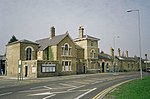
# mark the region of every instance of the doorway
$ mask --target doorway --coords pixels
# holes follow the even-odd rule
[[[25,77],[29,76],[28,75],[28,66],[25,66]]]
[[[83,70],[84,74],[86,74],[86,68],[85,64],[83,68],[84,72]]]
[[[104,72],[104,68],[105,64],[106,63],[102,62],[102,72]]]

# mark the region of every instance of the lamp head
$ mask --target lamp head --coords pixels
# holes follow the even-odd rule
[[[132,10],[128,10],[127,12],[132,12]]]

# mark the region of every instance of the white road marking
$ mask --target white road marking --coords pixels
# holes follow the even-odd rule
[[[43,92],[45,93],[40,93],[32,94],[26,95],[29,96],[35,96],[46,95],[50,95],[54,93],[47,92]]]
[[[73,99],[79,99],[89,93],[97,89],[98,88],[94,88],[86,92],[75,98]]]
[[[44,87],[45,86],[40,86],[31,88],[29,89],[36,89]]]
[[[51,87],[45,86],[37,86],[39,87],[34,87],[29,89],[35,89],[44,88],[42,87],[49,89],[53,89]]]
[[[30,90],[20,91],[17,93],[25,93],[26,92],[27,93],[35,91],[45,91],[50,89],[38,89],[36,90]]]
[[[86,85],[82,85],[80,86],[69,89],[67,90],[69,91],[80,88],[85,86]]]
[[[90,84],[96,84],[104,81],[97,81]]]
[[[39,91],[46,91],[50,89],[36,89],[34,90],[30,90],[20,91],[17,93],[25,93],[26,91],[26,93]],[[60,89],[66,89],[71,87],[60,87],[58,88],[52,88],[53,90]]]
[[[43,86],[43,87],[48,89],[52,89],[52,88],[47,86]]]
[[[45,99],[55,96],[57,94],[53,94],[51,95],[43,98],[41,99]]]
[[[62,85],[72,87],[78,87],[73,85],[68,84],[60,83],[60,85]]]
[[[89,84],[89,83],[76,81],[72,81],[72,82],[82,84]]]
[[[94,82],[94,80],[82,80],[85,82],[89,82],[90,83]]]
[[[13,92],[8,92],[6,93],[0,94],[0,96],[2,96],[7,95],[12,93]]]

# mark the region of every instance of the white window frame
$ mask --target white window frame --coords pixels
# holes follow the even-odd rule
[[[70,60],[62,60],[62,69],[63,73],[65,71],[72,71],[72,61]],[[67,63],[69,65],[66,65],[66,61]]]
[[[52,73],[56,72],[56,64],[42,64],[41,67],[41,72],[44,73]]]
[[[72,47],[70,47],[68,43],[65,43],[63,47],[62,45],[62,56],[71,56],[72,54]],[[66,44],[68,46],[68,50],[65,49]],[[67,54],[66,52],[67,50]]]
[[[90,56],[91,58],[95,58],[95,50],[93,48],[90,52]]]

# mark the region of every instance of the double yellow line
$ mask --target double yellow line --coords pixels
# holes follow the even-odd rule
[[[136,79],[136,78],[132,79],[131,79],[120,83],[110,87],[104,90],[99,93],[94,97],[91,99],[103,99],[105,95],[109,93],[110,91],[123,84]]]

